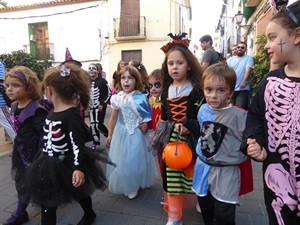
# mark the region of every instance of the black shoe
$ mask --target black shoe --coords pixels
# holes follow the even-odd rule
[[[97,216],[95,212],[93,210],[92,214],[88,215],[84,214],[84,215],[77,225],[91,225],[94,221],[96,217]]]
[[[13,219],[11,222],[7,222],[9,221],[7,220],[2,223],[2,225],[20,225],[26,223],[28,221],[29,221],[28,213],[26,212],[24,215],[18,216],[14,213],[12,214],[10,218],[13,217]]]

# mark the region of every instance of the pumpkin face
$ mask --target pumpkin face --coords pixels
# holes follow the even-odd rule
[[[192,159],[192,152],[189,146],[184,142],[171,142],[166,145],[166,146],[163,151],[162,159],[164,160],[168,167],[172,168],[173,169],[183,169],[185,168],[191,163]]]

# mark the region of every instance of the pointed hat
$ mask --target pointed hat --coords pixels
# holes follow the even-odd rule
[[[71,54],[67,46],[66,48],[65,57],[65,61],[60,64],[62,65],[68,62],[71,63],[72,63],[80,67],[83,65],[78,61],[73,59]]]

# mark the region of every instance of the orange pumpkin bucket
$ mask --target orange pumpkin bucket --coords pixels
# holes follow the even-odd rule
[[[167,144],[163,151],[163,153],[162,157],[165,162],[167,166],[173,169],[183,169],[187,167],[191,163],[192,159],[192,152],[189,146],[184,142],[180,142],[176,141],[177,142],[171,142]]]

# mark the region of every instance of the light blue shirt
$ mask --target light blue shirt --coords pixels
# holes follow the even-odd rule
[[[245,88],[242,88],[241,90],[240,86],[244,78],[246,68],[253,68],[253,63],[254,65],[253,59],[252,57],[248,55],[243,55],[245,56],[241,57],[234,56],[227,59],[227,63],[231,68],[235,70],[237,77],[236,85],[235,87],[235,91],[248,90],[250,90],[250,81],[249,79],[247,80]]]

